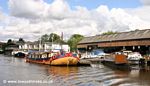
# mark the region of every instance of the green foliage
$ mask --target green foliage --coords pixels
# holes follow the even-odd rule
[[[45,34],[46,35],[42,35],[41,40],[44,42],[49,42],[49,35]]]
[[[4,51],[6,50],[4,49],[10,45],[14,44],[12,40],[13,39],[8,39],[7,43],[3,44],[2,49]]]
[[[54,33],[51,33],[49,36],[49,41],[52,42],[52,41],[55,42],[59,42],[61,40],[60,36]]]
[[[60,36],[54,33],[53,33],[49,34],[50,35],[46,34],[41,37],[42,42],[50,42],[61,43],[65,43],[61,38]]]
[[[73,35],[72,35],[68,41],[69,42],[67,42],[71,49],[69,50],[74,51],[78,50],[77,49],[77,44],[80,43],[78,42],[82,40],[84,36],[83,36],[79,34],[75,34]]]
[[[10,39],[8,39],[7,44],[10,44],[14,42]]]
[[[3,44],[2,49],[4,52],[5,50],[5,49],[7,45],[8,44]]]
[[[106,35],[117,34],[119,32],[108,31],[103,33],[102,34],[102,35]]]
[[[24,44],[25,42],[23,38],[19,38],[18,43],[20,43]]]

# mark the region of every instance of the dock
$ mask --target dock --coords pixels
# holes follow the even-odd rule
[[[89,58],[87,59],[80,59],[79,64],[79,66],[91,66],[91,64],[98,64],[102,62],[103,60],[104,59],[96,58]]]
[[[89,61],[85,59],[81,59],[78,64],[80,66],[90,66],[91,65],[91,61]]]

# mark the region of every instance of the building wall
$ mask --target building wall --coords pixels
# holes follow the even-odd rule
[[[29,44],[19,45],[19,49],[21,50],[25,50],[23,51],[28,50],[35,50],[48,51],[53,50],[51,49],[55,50],[57,49],[58,50],[62,49],[61,48],[68,52],[69,50],[70,52],[70,47],[67,45],[65,45],[55,44],[46,43],[44,44],[39,45],[41,44]]]
[[[53,44],[52,47],[53,50],[58,50],[62,49],[67,52],[70,52],[70,48],[69,45],[65,45]]]

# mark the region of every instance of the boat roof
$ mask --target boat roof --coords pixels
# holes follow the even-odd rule
[[[41,54],[54,53],[58,53],[56,52],[51,52],[53,51],[48,52],[42,51],[32,51],[34,52],[29,52],[29,54]]]

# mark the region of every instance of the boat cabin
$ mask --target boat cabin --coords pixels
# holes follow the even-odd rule
[[[50,58],[56,54],[57,53],[47,52],[33,52],[35,53],[30,53],[28,58],[39,59],[43,59]]]

